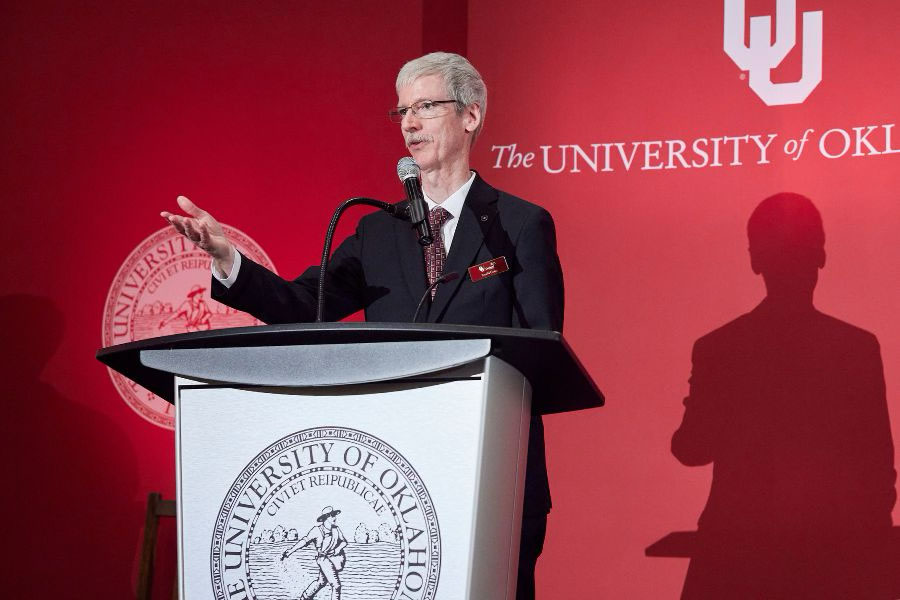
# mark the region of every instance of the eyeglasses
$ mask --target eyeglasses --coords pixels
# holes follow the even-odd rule
[[[408,112],[411,112],[413,116],[423,119],[427,119],[439,117],[446,114],[447,110],[439,105],[450,103],[456,103],[456,100],[442,100],[438,101],[428,100],[420,100],[407,107],[398,107],[389,111],[389,117],[392,122],[397,123],[402,123],[403,119]]]

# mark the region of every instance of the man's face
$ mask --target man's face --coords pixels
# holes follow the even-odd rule
[[[423,172],[440,169],[444,165],[451,164],[468,155],[471,137],[480,117],[476,110],[466,109],[460,115],[456,109],[456,104],[442,104],[447,113],[435,118],[422,119],[408,111],[401,124],[406,145],[415,161]],[[422,100],[432,100],[437,101],[450,99],[441,75],[426,75],[415,80],[410,84],[398,89],[398,107],[407,107]]]

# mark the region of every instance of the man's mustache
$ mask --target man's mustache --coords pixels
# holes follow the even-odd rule
[[[414,143],[419,142],[428,142],[433,141],[432,136],[428,135],[411,135],[406,138],[406,145],[408,146]]]

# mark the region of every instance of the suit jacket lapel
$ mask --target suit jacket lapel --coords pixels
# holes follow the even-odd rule
[[[402,274],[414,303],[418,302],[423,295],[427,287],[425,271],[424,254],[422,248],[418,243],[417,235],[408,222],[395,220],[397,252],[400,257]],[[408,317],[412,319],[412,313]]]
[[[450,250],[444,264],[443,273],[458,272],[459,278],[439,286],[432,305],[428,313],[428,322],[435,322],[442,318],[448,304],[467,275],[466,270],[473,262],[484,242],[486,234],[496,220],[498,192],[482,180],[478,173],[470,189],[464,204]]]

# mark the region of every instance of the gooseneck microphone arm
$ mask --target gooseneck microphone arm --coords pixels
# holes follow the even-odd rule
[[[420,301],[415,311],[412,323],[417,323],[420,312],[425,302],[430,296],[431,291],[439,285],[457,279],[460,275],[456,272],[450,272],[439,278],[427,288]]]
[[[344,211],[351,206],[362,204],[375,207],[387,212],[396,218],[411,222],[413,227],[417,232],[419,244],[426,247],[433,242],[428,216],[428,211],[419,180],[420,169],[413,159],[407,156],[398,161],[397,172],[407,194],[407,201],[393,204],[365,197],[356,197],[348,199],[338,206],[333,215],[327,231],[320,266],[317,296],[316,322],[321,323],[324,319],[324,302],[326,277],[333,236],[338,222]]]
[[[344,211],[348,208],[355,205],[366,205],[378,208],[401,220],[409,220],[409,212],[408,203],[404,202],[393,204],[382,201],[364,197],[353,197],[340,204],[333,214],[327,230],[320,266],[317,296],[316,324],[323,322],[324,312],[325,283],[333,236],[338,222]]]

